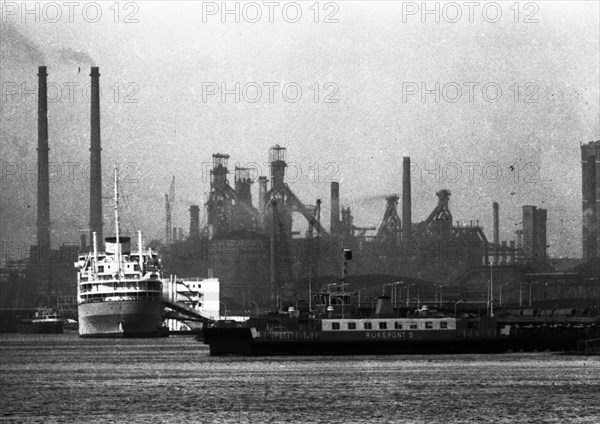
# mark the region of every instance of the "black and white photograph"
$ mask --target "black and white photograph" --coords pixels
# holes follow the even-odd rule
[[[0,423],[341,423],[463,424],[494,423],[597,424],[600,365],[600,3],[596,1],[369,1],[365,0],[229,1],[0,1]]]

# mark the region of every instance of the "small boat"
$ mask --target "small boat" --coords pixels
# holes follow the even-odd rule
[[[46,307],[39,307],[31,320],[31,333],[52,334],[62,334],[64,331],[64,321],[61,313],[54,308]]]

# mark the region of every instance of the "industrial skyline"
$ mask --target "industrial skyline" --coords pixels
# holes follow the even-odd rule
[[[206,202],[210,176],[205,172],[214,152],[227,152],[241,168],[259,164],[263,175],[268,175],[266,151],[278,142],[289,149],[288,163],[296,164],[301,173],[291,183],[299,198],[307,202],[329,198],[331,181],[340,181],[340,206],[351,206],[357,226],[378,225],[386,208],[386,196],[402,194],[402,157],[410,156],[414,165],[412,184],[413,222],[423,221],[436,201],[432,193],[444,188],[452,190],[452,211],[456,221],[479,220],[490,240],[493,234],[492,201],[501,207],[500,239],[509,240],[522,225],[522,205],[534,205],[548,211],[547,243],[552,256],[582,256],[580,145],[600,138],[598,123],[598,36],[596,4],[556,5],[541,3],[537,23],[529,25],[502,20],[496,26],[482,20],[456,24],[393,20],[403,11],[383,2],[365,12],[359,4],[339,3],[338,24],[276,23],[272,25],[225,22],[215,19],[195,26],[203,11],[191,4],[189,17],[183,17],[161,4],[142,4],[139,22],[128,26],[108,19],[95,26],[80,20],[46,26],[6,14],[1,24],[3,93],[1,125],[2,189],[0,231],[1,243],[36,244],[36,151],[36,79],[37,67],[46,65],[51,87],[61,86],[61,100],[49,103],[49,162],[63,175],[50,182],[50,223],[52,244],[78,243],[80,233],[89,233],[89,99],[79,93],[69,102],[68,84],[88,85],[90,65],[101,66],[103,157],[106,172],[115,161],[129,167],[124,186],[127,202],[124,215],[145,217],[130,230],[142,229],[148,239],[164,239],[164,196],[174,175],[177,181],[177,199],[173,205],[173,226],[188,228],[188,207]],[[251,103],[234,97],[206,96],[206,90],[224,82],[229,89],[254,82],[263,88],[268,81],[295,82],[302,87],[305,100],[295,103],[280,100]],[[537,103],[515,102],[513,98],[493,103],[481,98],[454,103],[446,101],[454,82],[464,89],[471,81],[499,83],[507,97],[533,80],[538,88]],[[321,99],[335,90],[324,88],[326,83],[335,83],[337,103],[314,102],[315,85],[318,81]],[[406,95],[415,89],[441,87],[441,101],[435,102],[435,95]],[[508,68],[491,54],[506,47],[513,50]],[[157,24],[171,25],[173,33],[163,41],[152,31]],[[105,201],[104,232],[111,231],[110,213]],[[324,201],[321,220],[328,228],[329,204]],[[103,178],[102,196],[110,197],[109,179]],[[358,58],[361,67],[354,67],[349,57]],[[274,30],[281,43],[271,44]],[[309,45],[313,39],[325,40],[318,46]],[[257,196],[258,184],[254,184],[252,196]],[[282,60],[263,60],[274,55]]]
[[[594,421],[599,362],[586,360],[600,351],[600,2],[584,1],[243,1],[0,1],[0,411],[11,420],[30,422],[488,422],[533,422]]]

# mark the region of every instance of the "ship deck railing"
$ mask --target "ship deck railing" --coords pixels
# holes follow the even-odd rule
[[[258,339],[277,340],[315,340],[320,339],[320,333],[316,331],[272,331],[264,330],[258,332]]]
[[[123,291],[101,292],[89,292],[81,293],[79,297],[79,302],[102,302],[108,299],[114,300],[110,298],[125,298],[122,300],[152,300],[161,299],[161,291],[145,290],[143,291]]]
[[[320,332],[316,331],[275,331],[263,330],[258,332],[257,339],[276,340],[315,340],[320,339]],[[462,329],[456,330],[456,338],[480,338],[499,337],[499,329],[490,328],[488,329]]]
[[[467,338],[488,337],[497,337],[499,334],[499,330],[495,328],[489,328],[485,329],[461,329],[457,330],[457,338]]]

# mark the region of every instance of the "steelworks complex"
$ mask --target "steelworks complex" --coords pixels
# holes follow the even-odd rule
[[[221,301],[231,313],[248,314],[251,309],[270,310],[308,301],[310,291],[317,291],[322,284],[339,281],[343,267],[342,248],[354,252],[346,280],[358,292],[363,304],[371,303],[381,292],[383,285],[397,283],[393,299],[409,308],[421,304],[435,304],[439,307],[454,308],[458,304],[480,307],[491,299],[498,306],[522,306],[599,308],[600,301],[600,140],[581,145],[582,165],[583,259],[567,265],[548,258],[546,224],[549,211],[533,205],[522,205],[522,226],[511,241],[500,240],[499,233],[501,215],[499,203],[490,204],[493,225],[491,241],[478,221],[460,222],[453,220],[450,190],[442,189],[432,194],[432,212],[423,220],[414,220],[412,212],[410,157],[404,157],[402,163],[401,198],[396,195],[387,196],[382,218],[376,227],[359,227],[354,224],[350,207],[342,207],[344,186],[331,181],[330,213],[328,229],[323,224],[320,199],[313,204],[304,203],[286,182],[286,147],[275,145],[269,150],[270,176],[259,176],[255,182],[251,168],[229,168],[229,154],[213,153],[209,195],[205,205],[191,205],[188,235],[171,224],[175,181],[165,199],[165,239],[159,247],[166,271],[179,277],[217,277],[221,284]],[[98,67],[91,69],[90,202],[90,234],[81,234],[81,246],[64,246],[55,251],[50,248],[50,211],[49,178],[38,178],[37,245],[31,247],[29,257],[19,261],[8,261],[1,270],[2,307],[30,307],[60,299],[75,299],[75,272],[72,267],[79,250],[87,250],[91,232],[96,232],[101,241],[103,232],[101,144]],[[38,146],[38,176],[48,175],[48,127],[46,67],[39,67]],[[307,221],[306,231],[302,234],[292,231],[293,216]],[[252,199],[252,184],[258,182],[258,200]],[[205,207],[206,223],[200,221],[200,208]],[[229,178],[233,174],[233,187]]]

